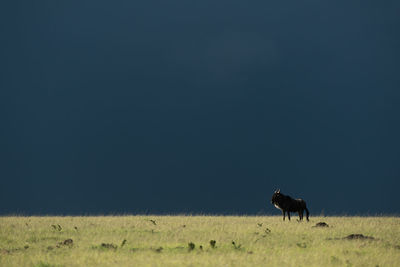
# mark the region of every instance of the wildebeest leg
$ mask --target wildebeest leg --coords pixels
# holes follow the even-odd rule
[[[309,211],[306,207],[305,209],[306,213],[306,218],[308,222],[309,220]]]
[[[285,221],[285,212],[286,211],[282,210],[283,217],[283,221]]]
[[[302,211],[300,210],[298,211],[299,217],[300,222],[302,219]]]
[[[289,221],[290,221],[290,212],[289,211],[287,212]]]

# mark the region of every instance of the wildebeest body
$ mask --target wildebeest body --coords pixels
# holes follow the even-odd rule
[[[306,211],[306,218],[308,222],[309,220],[309,212],[306,206],[306,202],[302,199],[294,199],[289,196],[280,193],[280,190],[276,190],[273,195],[271,201],[271,202],[274,206],[282,211],[283,216],[283,220],[285,220],[285,213],[287,213],[289,221],[290,219],[290,212],[298,212],[300,220],[302,220],[304,211]]]

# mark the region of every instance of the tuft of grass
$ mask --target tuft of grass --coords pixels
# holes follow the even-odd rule
[[[237,245],[235,241],[230,242],[232,243],[234,249],[238,250],[242,249],[242,245],[240,244]]]
[[[56,266],[45,262],[40,262],[36,264],[35,263],[34,267],[54,267]]]
[[[112,249],[116,250],[117,249],[117,245],[110,243],[102,243],[100,246],[101,248],[106,249]]]

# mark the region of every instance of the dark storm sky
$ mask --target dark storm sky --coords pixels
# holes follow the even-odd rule
[[[312,214],[320,214],[322,209],[328,214],[399,214],[400,160],[400,1],[197,1],[166,1],[10,1],[0,5],[0,214],[56,214],[197,213],[280,214],[269,202],[274,189],[306,200]]]

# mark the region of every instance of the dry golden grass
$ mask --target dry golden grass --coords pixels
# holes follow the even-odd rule
[[[310,222],[297,222],[295,216],[289,221],[283,222],[281,217],[277,216],[103,216],[97,217],[0,217],[0,266],[186,266],[400,266],[400,217],[312,217]],[[357,239],[351,240],[341,239],[351,234],[361,234],[375,239]],[[322,220],[331,227],[325,228],[311,227]],[[210,243],[211,239],[216,241],[214,249]],[[194,244],[194,249],[190,248],[189,242]]]

